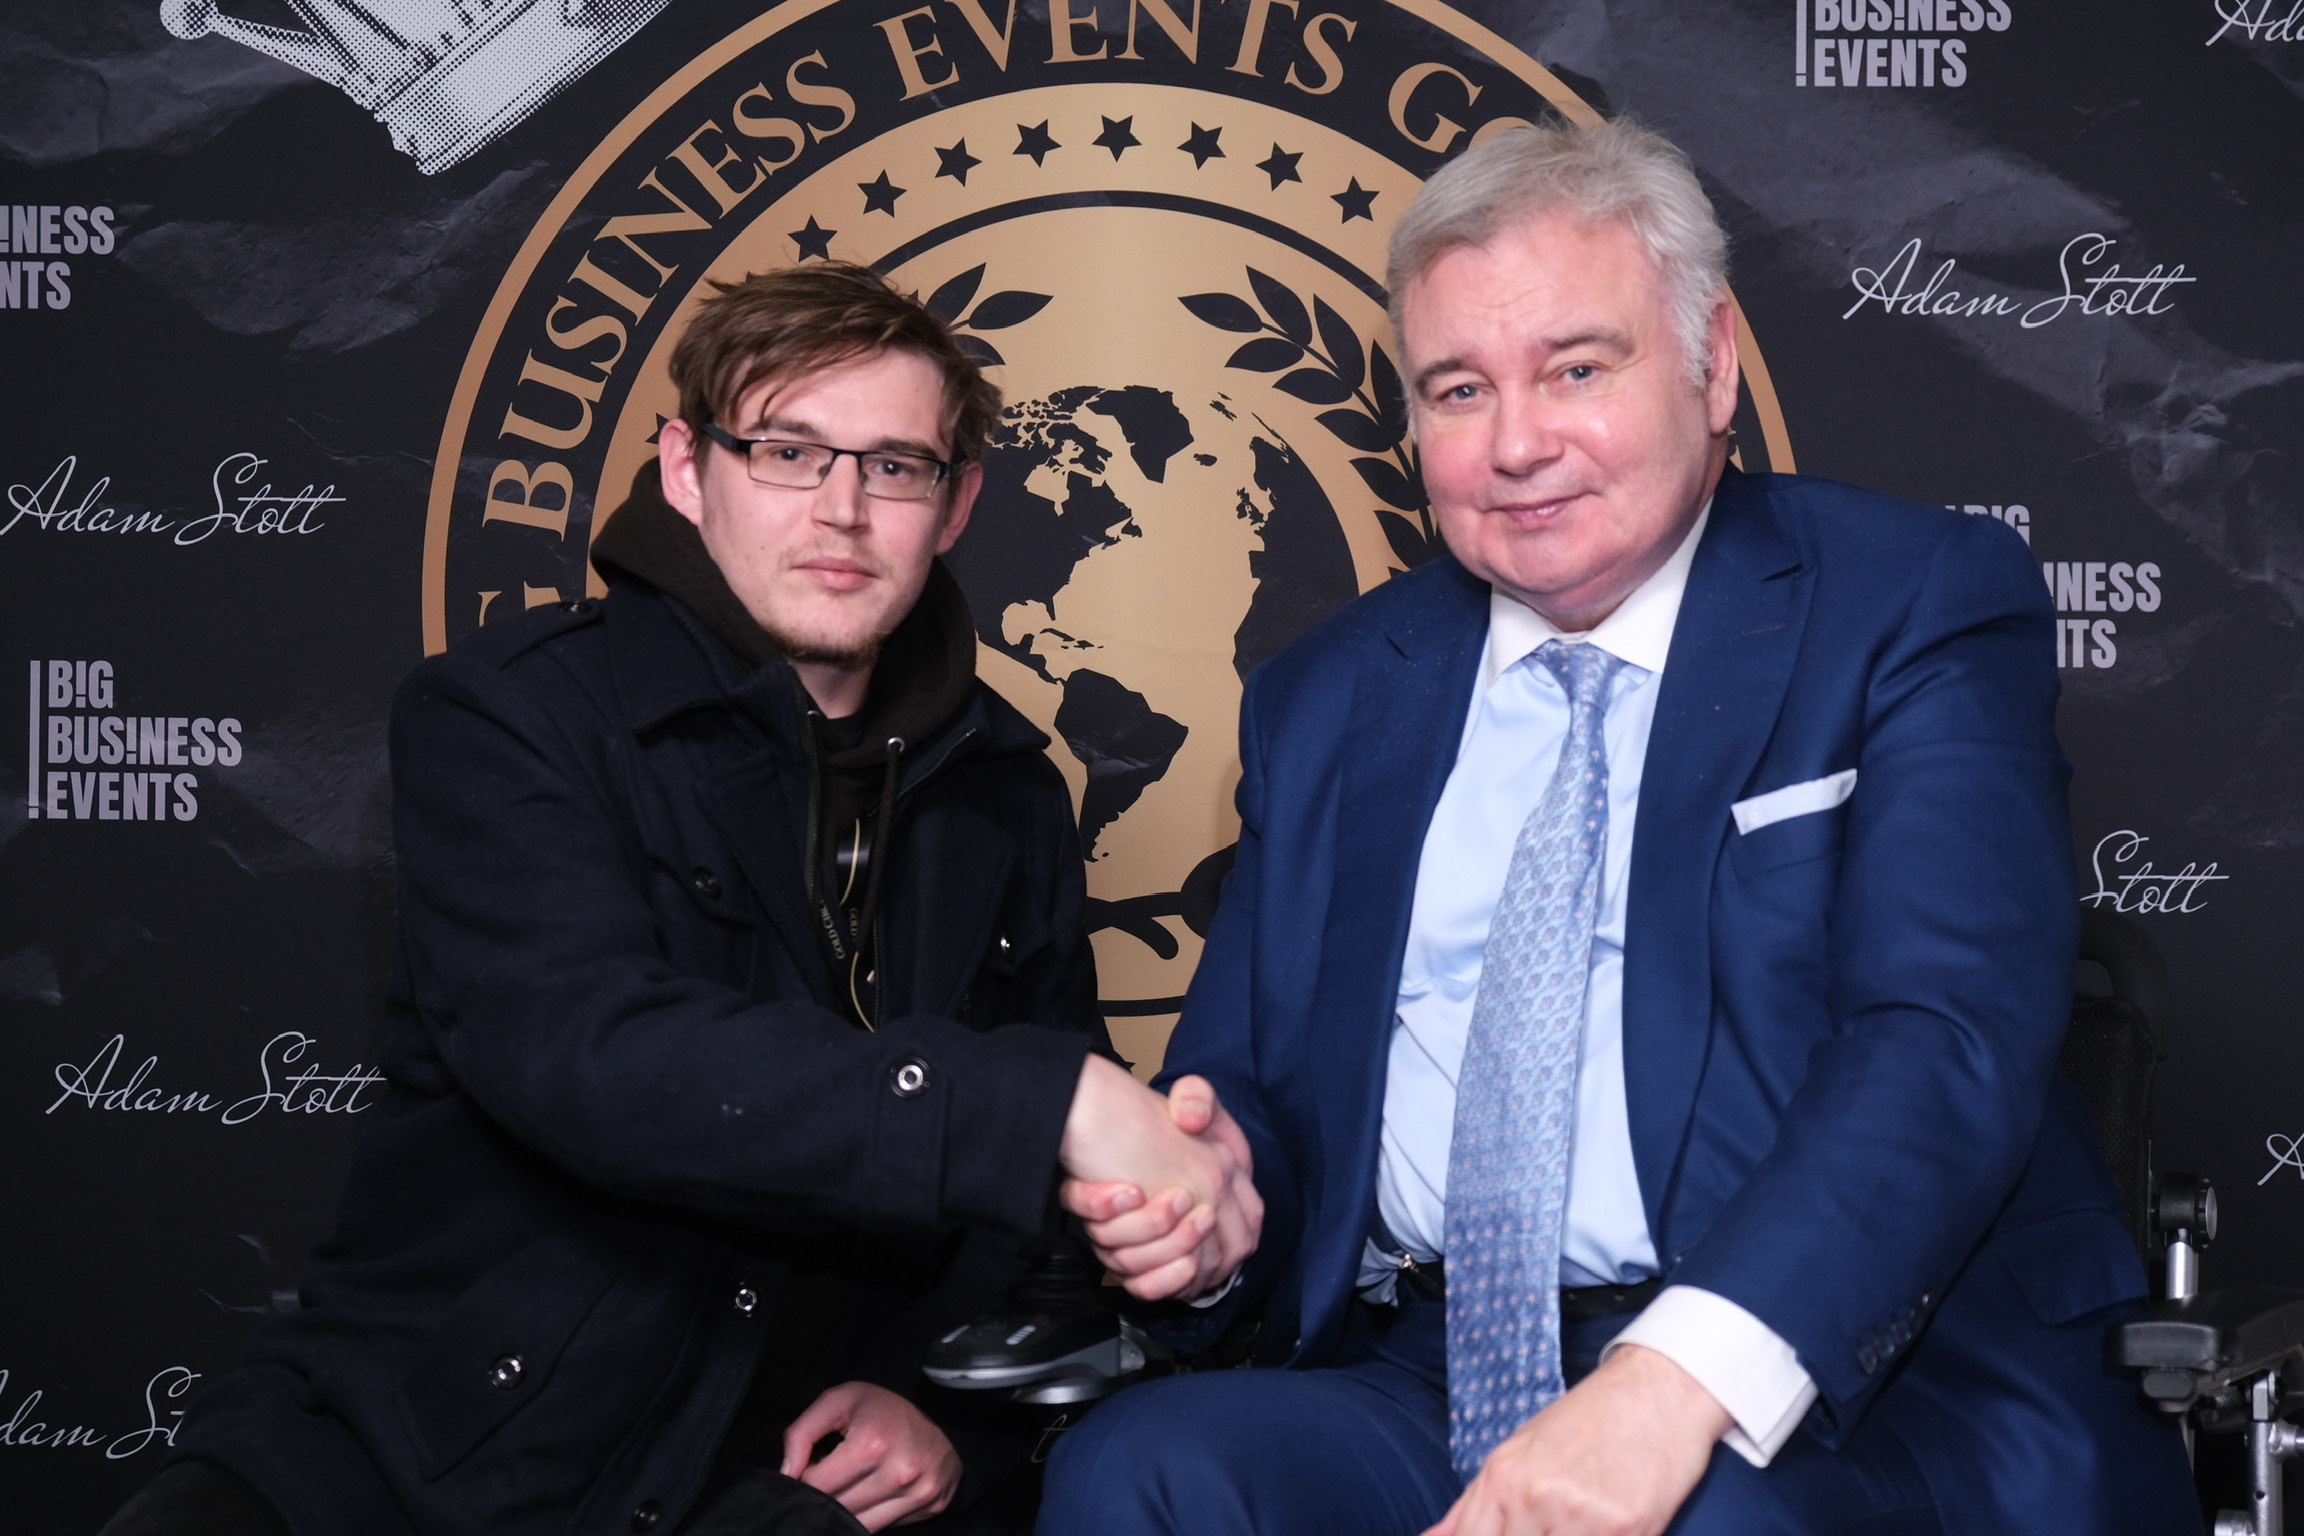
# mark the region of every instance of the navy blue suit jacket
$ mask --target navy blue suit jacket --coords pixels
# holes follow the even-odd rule
[[[1821,1392],[1804,1430],[1836,1445],[1870,1412],[1897,1414],[1928,1471],[1982,1482],[1980,1523],[2037,1506],[1990,1483],[2040,1480],[2021,1463],[2053,1455],[2066,1518],[2072,1483],[2120,1481],[2090,1450],[2158,1427],[2098,1362],[2101,1312],[2146,1293],[2084,1105],[2053,1071],[2070,1004],[2077,913],[2055,704],[2051,605],[2025,544],[2001,524],[1814,480],[1729,473],[1719,485],[1674,631],[1646,760],[1630,876],[1622,1027],[1631,1134],[1647,1219],[1667,1276],[1739,1303],[1793,1346]],[[1312,1367],[1331,1357],[1370,1225],[1388,1044],[1422,838],[1452,763],[1483,655],[1489,590],[1451,559],[1441,559],[1350,604],[1256,673],[1243,700],[1240,851],[1165,1066],[1210,1077],[1250,1138],[1267,1213],[1263,1241],[1232,1298],[1185,1327],[1206,1334],[1261,1306],[1263,1362]],[[1738,833],[1733,802],[1854,767],[1860,779],[1843,807]]]

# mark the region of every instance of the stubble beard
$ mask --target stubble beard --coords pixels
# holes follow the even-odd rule
[[[860,613],[837,599],[824,608],[805,602],[793,605],[801,611],[763,614],[754,609],[752,617],[780,653],[793,664],[869,670],[875,665],[887,640],[918,605],[925,589],[925,578],[921,590],[913,593],[910,601],[888,613]],[[851,594],[850,602],[863,595]]]
[[[828,644],[795,636],[770,628],[765,632],[787,660],[796,664],[826,665],[844,669],[869,668],[875,664],[887,636],[883,634],[846,646]]]
[[[905,615],[898,614],[884,626],[858,637],[830,637],[820,629],[807,634],[784,623],[754,619],[786,660],[796,664],[832,666],[843,669],[868,669],[874,665],[887,639]]]

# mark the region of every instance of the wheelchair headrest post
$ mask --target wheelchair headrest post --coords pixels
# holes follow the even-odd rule
[[[2217,1200],[2211,1181],[2201,1175],[2169,1174],[2159,1181],[2151,1209],[2151,1225],[2166,1236],[2164,1296],[2173,1302],[2196,1296],[2199,1288],[2199,1251],[2215,1239],[2217,1224]]]
[[[2199,1284],[2199,1269],[2197,1252],[2181,1230],[2170,1235],[2165,1254],[2165,1298],[2172,1301],[2185,1300],[2197,1295]]]

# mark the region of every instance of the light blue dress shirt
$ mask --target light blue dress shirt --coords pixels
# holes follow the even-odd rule
[[[1490,923],[1519,831],[1553,772],[1569,722],[1568,700],[1552,672],[1533,661],[1532,649],[1503,667],[1470,713],[1459,755],[1424,842],[1390,1048],[1378,1188],[1378,1210],[1398,1246],[1420,1260],[1441,1255],[1457,1073],[1465,1049]],[[1621,1047],[1621,1007],[1628,850],[1659,674],[1626,658],[1611,684],[1604,722],[1610,817],[1592,945],[1560,1266],[1563,1286],[1633,1283],[1658,1272],[1630,1145]]]

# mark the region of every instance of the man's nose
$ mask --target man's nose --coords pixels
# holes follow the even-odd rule
[[[1498,473],[1516,478],[1529,475],[1560,456],[1563,444],[1556,407],[1534,388],[1501,390],[1494,420],[1495,428],[1490,445],[1491,467]]]
[[[869,498],[863,489],[861,461],[854,455],[843,454],[836,457],[818,491],[814,508],[815,519],[825,525],[847,529],[861,529],[869,520]]]

